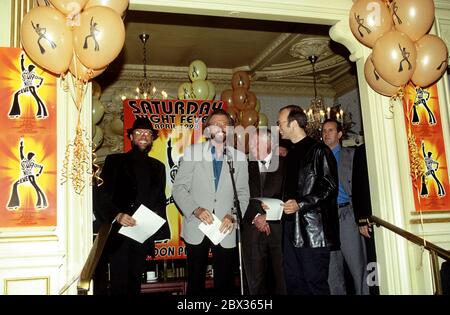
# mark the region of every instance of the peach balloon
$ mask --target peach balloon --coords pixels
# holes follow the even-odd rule
[[[351,8],[349,16],[349,20],[350,28],[354,36],[363,44],[371,48],[373,47],[378,38],[379,38],[389,31],[390,31],[393,25],[388,6],[382,0],[358,0]]]
[[[407,83],[410,79],[415,71],[417,54],[415,45],[406,34],[396,31],[390,31],[377,40],[372,53],[372,60],[375,68],[383,79],[392,85],[397,86],[401,86]]]
[[[54,7],[50,2],[49,0],[36,0],[36,5],[39,6],[43,6]]]
[[[56,74],[61,74],[66,72],[72,59],[73,52],[72,37],[72,33],[66,24],[66,18],[57,10],[50,7],[42,6],[31,9],[24,18],[21,25],[21,39],[24,50],[33,61],[41,67],[46,69]]]
[[[230,89],[226,89],[228,90],[224,90],[221,94],[221,100],[227,105],[225,106],[231,107],[229,106],[234,106],[233,95],[233,91]]]
[[[376,71],[372,61],[372,55],[369,55],[365,63],[364,72],[365,77],[367,82],[372,89],[378,93],[387,96],[392,96],[396,94],[400,87],[394,86],[387,82],[382,78],[380,76]]]
[[[416,42],[417,52],[417,56],[416,69],[411,79],[415,85],[422,87],[426,87],[439,80],[446,71],[448,66],[448,50],[444,41],[437,36],[428,34],[421,38]]]
[[[238,87],[233,90],[233,100],[234,106],[240,110],[245,110],[246,107],[248,102],[247,89],[243,87]]]
[[[392,18],[394,23],[395,29],[408,35],[412,41],[416,41],[426,34],[430,29],[434,21],[434,14],[435,8],[433,0],[396,0],[391,3],[390,9]]]
[[[253,109],[251,109],[249,110],[243,111],[242,116],[241,124],[245,127],[253,125],[253,126],[257,126],[259,117],[259,113]]]
[[[84,9],[87,9],[91,7],[98,6],[103,6],[108,7],[112,9],[117,12],[120,16],[123,16],[128,7],[129,3],[129,0],[89,0],[86,5]]]
[[[89,0],[50,0],[53,6],[66,16],[70,18],[74,17],[76,15],[82,11],[88,1]]]
[[[243,71],[237,71],[239,72],[235,72],[232,77],[231,84],[233,89],[236,89],[240,87],[247,89],[251,88],[250,87],[250,79],[247,73]]]
[[[118,56],[122,49],[125,39],[125,28],[121,17],[113,10],[107,7],[96,6],[83,11],[80,16],[81,25],[73,30],[74,40],[74,48],[77,55],[80,60],[86,67],[94,69],[100,69],[106,66],[110,63]]]
[[[73,59],[69,67],[69,70],[72,74],[76,78],[84,82],[87,82],[92,79],[103,73],[107,68],[108,67],[105,67],[101,69],[92,69],[88,68],[82,64],[80,60],[75,56],[73,56]]]
[[[226,111],[227,111],[230,116],[233,120],[234,121],[234,125],[238,125],[240,121],[240,111],[236,108],[233,106],[229,106]]]
[[[257,102],[257,98],[255,93],[251,91],[247,91],[247,95],[248,101],[246,105],[245,110],[251,109],[255,109]]]

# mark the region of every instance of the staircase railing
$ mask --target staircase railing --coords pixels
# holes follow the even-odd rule
[[[106,242],[108,238],[111,227],[111,223],[106,223],[100,226],[98,234],[94,242],[88,257],[81,272],[77,288],[78,292],[78,295],[87,295],[90,289],[90,284],[94,274],[96,268],[104,249]]]
[[[431,262],[433,277],[434,278],[435,292],[438,295],[442,295],[442,285],[438,257],[440,257],[446,260],[450,261],[450,251],[444,249],[434,244],[427,241],[420,237],[398,227],[375,216],[371,216],[369,219],[369,223],[377,226],[381,226],[397,234],[423,248],[429,251],[431,256]]]

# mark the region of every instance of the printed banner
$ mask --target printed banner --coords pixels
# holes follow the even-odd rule
[[[126,153],[131,147],[131,143],[127,135],[127,129],[131,127],[134,121],[137,117],[147,117],[153,124],[155,129],[159,130],[159,137],[154,143],[150,155],[159,160],[166,165],[166,205],[167,217],[171,232],[171,239],[166,242],[156,244],[156,259],[170,259],[185,258],[185,247],[183,242],[180,238],[182,215],[175,205],[171,194],[173,181],[177,172],[179,159],[183,154],[184,149],[191,144],[202,141],[202,122],[204,122],[211,111],[220,108],[224,108],[223,101],[183,100],[160,100],[128,99],[123,102],[124,110],[124,149]]]
[[[56,77],[42,69],[32,62],[21,49],[11,48],[0,48],[0,98],[2,102],[0,117],[1,132],[0,137],[0,159],[1,163],[0,186],[0,228],[37,227],[56,226],[56,182],[56,151],[57,146],[56,129]]]
[[[406,88],[403,102],[407,132],[414,136],[416,144],[422,165],[423,175],[412,181],[414,192],[414,198],[416,211],[436,211],[449,210],[450,200],[449,192],[450,194],[449,178],[446,155],[440,112],[437,86],[436,84],[428,88],[415,87],[410,83]]]

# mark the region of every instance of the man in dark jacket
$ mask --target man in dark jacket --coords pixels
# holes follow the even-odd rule
[[[286,289],[283,271],[282,258],[282,227],[280,221],[267,221],[266,213],[259,201],[251,198],[242,222],[242,239],[243,261],[249,293],[253,295],[286,294]],[[284,158],[279,156],[272,143],[272,136],[269,129],[258,128],[255,134],[250,135],[249,143],[250,157],[248,165],[250,198],[266,197],[280,199],[284,170]]]
[[[284,268],[287,290],[288,294],[322,295],[329,294],[328,275],[330,255],[330,250],[339,248],[339,224],[337,212],[337,206],[338,178],[336,161],[330,149],[325,145],[307,136],[305,130],[307,123],[307,116],[300,107],[295,105],[289,105],[279,111],[278,124],[282,138],[291,140],[293,144],[288,153],[286,164],[286,175],[283,187],[284,214],[283,219],[284,243]]]
[[[158,134],[147,118],[137,118],[132,127],[127,131],[132,143],[132,149],[126,153],[107,156],[101,175],[104,182],[98,189],[98,206],[103,218],[113,223],[105,250],[110,266],[111,294],[140,294],[141,277],[145,267],[145,259],[147,254],[154,255],[154,240],[170,239],[170,232],[167,222],[157,232],[142,244],[117,232],[123,226],[136,226],[136,221],[132,216],[138,208],[142,204],[166,220],[166,202],[165,189],[166,177],[164,165],[159,161],[148,156],[151,147]]]

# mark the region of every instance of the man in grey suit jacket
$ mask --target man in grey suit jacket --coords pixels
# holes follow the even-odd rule
[[[355,222],[352,204],[352,176],[354,149],[341,147],[340,142],[342,135],[342,126],[340,122],[328,118],[323,124],[322,133],[323,141],[332,151],[337,161],[338,166],[339,186],[337,202],[338,202],[338,210],[340,230],[340,234],[341,250],[331,252],[330,261],[329,276],[328,280],[330,287],[330,291],[332,295],[343,295],[347,293],[344,275],[344,259],[353,278],[356,295],[363,295],[370,294],[366,280],[367,276],[367,261],[364,241],[359,233],[359,229]]]
[[[186,244],[188,275],[187,295],[204,294],[206,271],[209,250],[211,249],[213,255],[214,287],[217,293],[233,293],[234,277],[233,271],[237,261],[235,250],[236,244],[236,233],[233,232],[235,220],[232,213],[233,203],[233,190],[228,161],[232,159],[235,170],[234,174],[237,192],[241,210],[245,213],[249,200],[248,173],[246,156],[225,143],[227,127],[231,126],[231,119],[227,112],[220,109],[210,114],[206,122],[205,135],[208,141],[190,146],[185,150],[184,155],[173,185],[172,193],[175,201],[183,214],[183,221],[181,235]],[[229,233],[218,245],[214,245],[199,229],[199,223],[204,222],[211,225],[213,221],[213,213],[221,222],[220,231]]]

